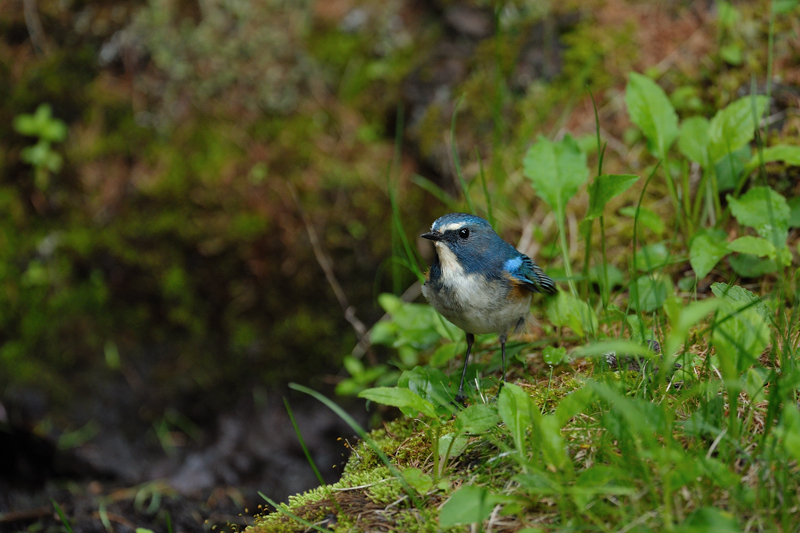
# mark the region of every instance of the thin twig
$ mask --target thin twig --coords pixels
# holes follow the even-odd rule
[[[301,216],[313,250],[315,257],[335,295],[344,313],[345,319],[350,323],[359,339],[359,345],[363,343],[368,336],[368,331],[364,323],[359,320],[355,314],[355,308],[351,306],[341,286],[335,276],[332,266],[332,262],[325,252],[319,239],[315,229],[302,205],[299,200],[295,187],[289,183],[288,188]]]
[[[37,53],[47,56],[50,52],[50,48],[45,35],[37,7],[37,0],[23,0],[23,10],[24,18],[28,31],[32,45]]]

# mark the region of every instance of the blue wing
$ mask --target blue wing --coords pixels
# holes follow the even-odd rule
[[[525,255],[518,252],[518,255],[505,261],[504,268],[512,278],[520,283],[522,287],[532,292],[537,292],[551,294],[556,294],[556,286],[554,281],[546,275],[538,265]]]

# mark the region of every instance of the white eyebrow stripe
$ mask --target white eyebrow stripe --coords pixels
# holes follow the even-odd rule
[[[439,232],[443,233],[447,231],[459,229],[465,225],[462,223],[451,223],[439,228]]]

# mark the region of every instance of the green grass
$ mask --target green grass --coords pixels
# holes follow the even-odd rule
[[[630,73],[624,95],[628,114],[646,148],[641,171],[609,174],[607,147],[595,107],[597,168],[592,179],[583,143],[567,135],[557,141],[541,137],[515,162],[517,196],[536,195],[538,209],[547,209],[557,233],[536,238],[556,242],[559,249],[544,260],[562,287],[557,296],[538,302],[534,313],[542,318],[522,343],[509,344],[512,374],[496,400],[498,364],[494,337],[479,338],[470,370],[472,396],[469,407],[455,412],[452,404],[463,335],[427,307],[384,294],[380,303],[391,318],[374,327],[371,341],[398,349],[396,381],[379,381],[362,365],[351,364],[347,391],[377,403],[399,408],[403,416],[356,445],[338,492],[311,491],[316,499],[293,498],[284,509],[309,522],[320,507],[338,508],[335,531],[798,531],[800,527],[800,364],[800,328],[797,230],[800,225],[800,199],[776,184],[782,168],[800,165],[800,149],[794,140],[764,135],[761,119],[768,110],[768,96],[744,96],[703,114],[701,107],[677,109],[672,97],[650,76]],[[513,220],[512,203],[497,204],[479,154],[478,174],[470,181],[455,149],[455,115],[450,130],[457,180],[465,196],[457,206],[474,210],[469,194],[479,187],[495,220]],[[258,517],[252,531],[304,530],[305,526],[274,513]],[[456,201],[428,181],[419,182],[451,208]],[[418,257],[403,239],[404,263]],[[775,12],[768,23],[771,67]],[[608,208],[626,199],[626,217]],[[392,231],[405,232],[397,209]],[[369,483],[348,483],[365,475]],[[612,351],[618,364],[609,364]]]

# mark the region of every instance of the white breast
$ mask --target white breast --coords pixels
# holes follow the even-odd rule
[[[489,333],[507,333],[514,329],[519,321],[529,313],[531,296],[521,299],[508,299],[509,287],[499,280],[490,281],[480,274],[466,273],[451,250],[445,244],[436,242],[436,248],[440,261],[442,290],[436,292],[428,283],[423,288],[423,294],[438,312],[454,324],[468,332],[476,334]]]

